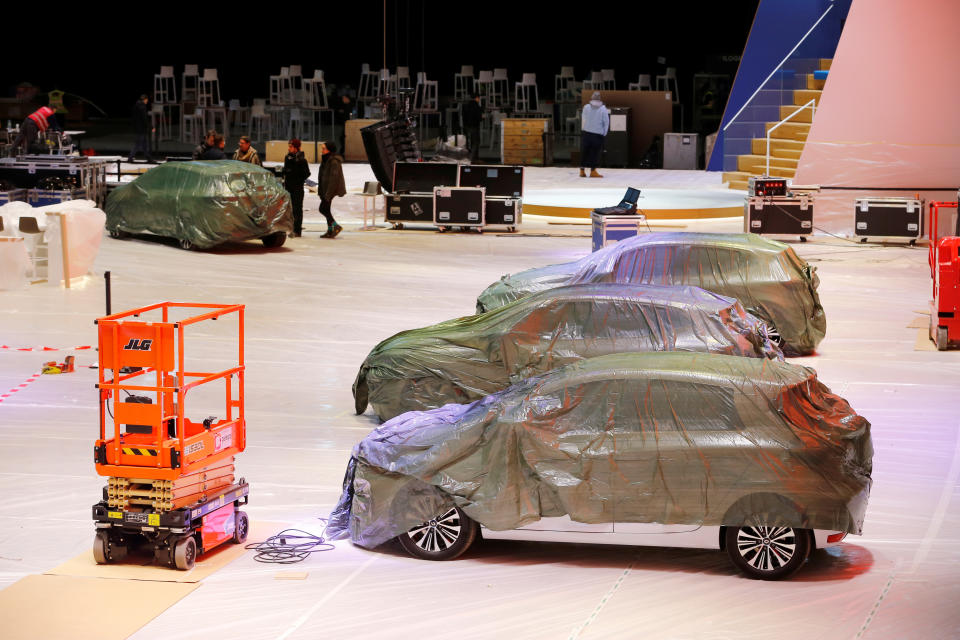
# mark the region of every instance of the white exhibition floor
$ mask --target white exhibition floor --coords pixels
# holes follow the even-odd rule
[[[960,352],[916,350],[917,327],[931,292],[926,248],[862,245],[820,236],[794,248],[818,268],[829,329],[817,355],[793,360],[816,368],[822,380],[872,422],[875,451],[873,489],[862,535],[814,557],[790,581],[767,583],[743,579],[720,551],[489,542],[450,563],[413,560],[394,549],[365,551],[345,541],[294,566],[258,564],[250,552],[201,581],[201,586],[134,633],[136,640],[226,637],[243,639],[378,638],[738,638],[960,638]],[[517,235],[380,230],[358,231],[360,197],[334,203],[347,229],[335,240],[324,239],[315,199],[307,199],[309,233],[272,252],[252,243],[205,252],[186,252],[160,241],[104,239],[94,272],[69,290],[42,284],[0,293],[0,345],[66,347],[96,344],[94,319],[104,313],[103,270],[112,271],[114,311],[170,300],[246,304],[248,447],[237,466],[251,484],[250,520],[318,532],[338,496],[350,448],[376,425],[372,414],[355,416],[350,388],[360,362],[378,341],[398,331],[472,313],[476,294],[500,275],[532,266],[575,259],[589,252],[589,227],[527,219]],[[39,377],[0,404],[0,589],[90,550],[94,532],[89,507],[99,499],[104,480],[94,473],[92,447],[98,431],[96,369],[80,368],[73,374]],[[703,172],[619,172],[603,187],[712,188]],[[72,352],[22,352],[0,349],[0,394],[18,387],[47,361]],[[576,170],[544,169],[528,174],[531,188],[577,188]],[[671,224],[670,229],[739,231],[739,219]],[[348,188],[356,191],[370,170],[348,164]],[[57,616],[57,602],[37,599],[36,616]],[[280,571],[306,571],[305,580],[276,580]],[[76,351],[79,365],[95,363],[95,351]],[[115,613],[104,599],[103,624]]]

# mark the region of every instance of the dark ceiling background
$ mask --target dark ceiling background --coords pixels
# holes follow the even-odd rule
[[[57,19],[45,10],[39,16],[23,4],[5,11],[5,21],[21,35],[36,37],[15,47],[0,69],[0,92],[11,98],[18,83],[29,82],[46,91],[57,88],[86,98],[116,116],[126,116],[137,95],[152,92],[153,75],[161,65],[175,65],[178,76],[185,62],[218,69],[224,98],[251,99],[268,95],[268,75],[278,73],[281,65],[302,64],[305,76],[317,68],[324,68],[328,85],[357,84],[361,62],[380,69],[384,60],[383,3],[354,3],[274,3],[253,4],[199,3],[102,3],[95,15],[78,9]],[[511,82],[525,72],[536,72],[542,98],[553,99],[553,77],[562,65],[575,66],[578,79],[600,68],[615,68],[619,89],[642,73],[658,74],[667,66],[678,67],[681,100],[689,100],[694,72],[735,73],[756,10],[756,2],[697,5],[690,3],[573,4],[501,2],[457,3],[434,0],[393,0],[386,2],[386,64],[410,66],[412,78],[421,69],[440,82],[441,95],[452,93],[453,75],[462,64],[472,64],[476,70],[508,67]]]

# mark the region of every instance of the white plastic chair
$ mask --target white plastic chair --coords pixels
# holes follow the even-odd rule
[[[164,105],[160,103],[155,103],[151,105],[150,115],[151,121],[151,128],[155,130],[155,138],[159,141],[171,139],[170,132],[170,128],[164,110]]]
[[[504,106],[509,97],[509,83],[507,69],[503,68],[495,68],[493,72],[493,89],[490,102],[494,108]]]
[[[678,86],[676,74],[676,68],[669,67],[665,70],[665,74],[656,76],[656,91],[672,91],[672,99],[673,103],[679,103],[678,90]]]
[[[177,102],[176,86],[173,66],[161,66],[160,73],[154,75],[154,89],[153,104],[169,104]]]
[[[265,134],[271,133],[271,115],[265,112],[265,101],[261,99],[255,99],[250,112],[247,134],[253,140],[258,141],[262,141],[266,139]]]
[[[205,107],[222,105],[217,69],[213,68],[205,68],[199,84],[198,99],[197,101],[199,105]]]
[[[475,80],[473,66],[467,65],[462,65],[459,73],[454,74],[454,85],[455,89],[454,96],[455,101],[469,100],[474,90],[474,86]]]
[[[184,102],[196,102],[198,99],[199,85],[199,67],[195,64],[186,64],[181,79],[181,97]]]
[[[615,69],[602,69],[601,74],[602,88],[605,90],[615,90],[616,86],[615,79]]]
[[[536,80],[536,75],[533,73],[523,73],[521,82],[515,83],[515,91],[514,102],[516,111],[522,113],[529,113],[539,111],[539,104]]]
[[[639,74],[637,82],[628,84],[628,90],[635,91],[639,91],[644,90],[648,91],[652,90],[651,81],[651,76],[648,74]]]

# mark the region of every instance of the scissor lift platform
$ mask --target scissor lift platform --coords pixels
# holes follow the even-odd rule
[[[248,483],[234,478],[234,457],[245,449],[243,305],[228,305],[166,302],[98,318],[100,433],[93,450],[97,473],[109,477],[102,501],[92,507],[97,529],[93,552],[98,563],[118,561],[136,544],[151,542],[157,560],[184,570],[192,567],[196,556],[226,541],[243,542],[248,532],[247,516],[237,508],[247,502]],[[196,371],[186,366],[186,341],[190,326],[212,321],[236,322],[235,362],[222,371]],[[206,391],[223,384],[223,417],[189,418],[190,392],[203,386]],[[223,356],[218,342],[218,358]]]

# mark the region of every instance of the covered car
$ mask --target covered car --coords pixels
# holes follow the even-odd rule
[[[111,236],[117,238],[132,233],[148,233],[177,239],[183,248],[205,249],[228,242],[260,238],[266,247],[280,247],[293,228],[292,208],[289,194],[270,171],[248,163],[230,160],[212,161],[168,162],[151,169],[132,182],[119,187],[109,195],[106,205],[106,227]]]
[[[592,282],[611,282],[640,284],[691,285],[738,299],[749,312],[768,323],[770,333],[778,339],[787,355],[811,354],[825,335],[826,319],[817,292],[819,282],[814,268],[798,257],[789,245],[752,234],[677,233],[645,233],[597,251],[577,261],[532,269],[503,277],[480,294],[477,301],[477,312],[489,311],[536,292],[569,284]]]
[[[404,414],[378,427],[354,448],[338,505],[331,514],[327,532],[370,549],[454,508],[491,530],[515,529],[548,517],[568,516],[575,522],[688,524],[742,527],[768,524],[801,529],[861,533],[871,483],[872,449],[869,423],[819,381],[813,369],[776,361],[715,354],[666,352],[616,354],[587,359],[527,380],[470,404]]]
[[[580,359],[617,352],[681,350],[783,359],[782,353],[766,335],[762,322],[745,312],[738,301],[695,287],[603,283],[570,285],[541,292],[492,311],[399,333],[377,344],[361,366],[353,386],[356,412],[362,414],[370,403],[381,420],[409,411],[435,408],[451,402],[469,403],[521,380]]]

